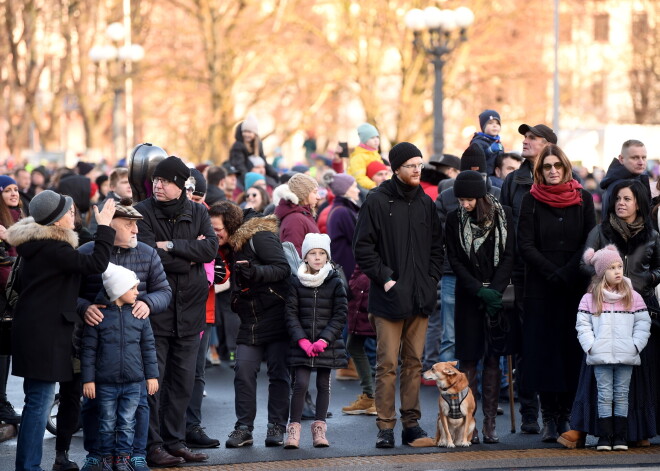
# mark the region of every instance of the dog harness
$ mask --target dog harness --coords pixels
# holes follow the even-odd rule
[[[461,419],[465,417],[462,413],[460,409],[461,404],[467,396],[469,391],[469,386],[459,392],[455,393],[440,392],[441,397],[444,399],[449,406],[448,418],[455,419]]]

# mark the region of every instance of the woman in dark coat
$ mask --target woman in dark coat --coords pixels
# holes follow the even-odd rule
[[[651,336],[647,345],[640,354],[642,365],[634,367],[630,384],[627,439],[632,445],[648,446],[648,439],[656,435],[658,409],[660,405],[658,398],[658,337],[660,333],[657,316],[660,311],[654,288],[660,281],[660,235],[653,228],[650,219],[650,207],[646,190],[641,182],[633,180],[623,180],[614,187],[605,218],[601,224],[593,228],[586,241],[586,249],[598,250],[610,244],[615,244],[624,262],[624,275],[631,280],[634,290],[641,294],[652,318]],[[571,430],[561,435],[558,442],[570,448],[584,447],[586,433],[596,435],[597,409],[597,389],[592,366],[587,366],[583,357],[577,390],[571,413]],[[594,272],[593,266],[581,262],[581,268],[590,277]]]
[[[247,172],[251,171],[253,165],[250,161],[249,157],[254,156],[262,157],[265,162],[265,156],[262,143],[259,134],[258,123],[256,119],[253,115],[249,115],[244,121],[238,124],[235,130],[235,141],[230,149],[229,163],[238,170],[239,181],[242,182]],[[271,165],[266,162],[265,166],[266,170],[266,175],[272,178],[275,182],[279,181],[277,172]]]
[[[542,442],[555,442],[560,434],[569,430],[569,418],[579,375],[579,362],[575,360],[582,357],[582,351],[575,332],[575,322],[578,305],[589,284],[589,277],[579,271],[579,266],[587,236],[595,225],[595,212],[592,197],[572,176],[570,160],[558,146],[550,144],[541,151],[534,166],[534,183],[529,194],[522,199],[518,229],[518,247],[525,264],[523,339],[524,377],[526,382],[520,387],[539,393],[543,421]]]
[[[468,378],[472,392],[477,398],[477,363],[483,359],[482,394],[484,421],[482,430],[484,443],[495,443],[499,441],[495,429],[501,374],[499,363],[500,356],[515,353],[515,327],[513,315],[504,311],[502,303],[502,295],[509,283],[512,269],[514,248],[512,214],[508,207],[504,207],[491,195],[486,193],[486,184],[480,173],[473,171],[464,171],[455,179],[454,192],[459,201],[459,208],[448,215],[446,226],[447,254],[452,268],[456,275],[456,356]],[[471,443],[479,443],[476,426]]]
[[[289,343],[284,314],[289,285],[290,268],[277,235],[278,225],[275,216],[262,217],[250,208],[243,212],[235,203],[224,201],[214,205],[214,214],[221,216],[229,238],[230,251],[228,259],[230,265],[232,290],[231,309],[239,315],[240,323],[237,339],[235,374],[234,378],[236,423],[226,443],[228,449],[253,444],[252,434],[257,408],[257,376],[263,357],[266,359],[269,382],[267,435],[266,446],[281,446],[288,417],[289,403],[289,374],[286,361]]]
[[[75,309],[82,276],[101,273],[107,268],[114,239],[114,230],[109,227],[115,208],[114,201],[106,204],[101,212],[94,208],[98,228],[95,247],[91,255],[83,255],[76,250],[78,243],[74,228],[73,200],[46,189],[30,201],[30,218],[22,219],[8,230],[8,242],[17,248],[20,264],[15,287],[19,295],[14,311],[12,334],[13,375],[24,377],[25,404],[19,430],[16,454],[16,470],[41,469],[42,445],[47,418],[54,399],[56,382],[71,381],[73,377],[72,357],[73,353],[72,337],[75,321],[81,321]]]
[[[359,197],[360,193],[355,178],[347,174],[334,174],[328,172],[329,176],[323,178],[334,194],[335,198],[329,211],[327,222],[327,233],[331,240],[331,247],[333,258],[342,268],[346,277],[350,277],[355,267],[355,259],[352,248],[352,244],[357,218]]]

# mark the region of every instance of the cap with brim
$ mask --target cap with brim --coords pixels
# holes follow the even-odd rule
[[[543,124],[538,124],[534,126],[531,126],[527,124],[521,124],[518,129],[519,133],[524,136],[527,132],[531,132],[535,135],[543,138],[547,141],[553,144],[557,144],[558,139],[556,135],[552,129],[547,126]]]
[[[115,204],[115,212],[112,218],[124,218],[136,220],[140,220],[143,219],[143,215],[131,206],[127,206],[119,204]]]
[[[236,175],[239,173],[235,166],[230,165],[230,166],[225,167],[226,173],[227,175],[231,175],[232,174]]]
[[[34,197],[30,202],[29,206],[30,214],[34,219],[36,223],[47,226],[52,224],[59,220],[69,211],[73,204],[73,199],[69,196],[61,195],[51,190],[45,190]]]
[[[450,154],[444,154],[436,160],[432,158],[429,162],[429,164],[439,166],[445,166],[453,168],[459,171],[461,162],[460,158],[454,155]]]

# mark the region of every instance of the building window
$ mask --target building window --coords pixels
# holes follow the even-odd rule
[[[609,14],[605,13],[600,13],[595,15],[594,16],[594,40],[601,42],[609,42]]]
[[[633,15],[631,36],[633,40],[638,39],[645,39],[648,34],[649,28],[647,13],[645,12],[638,12]]]
[[[605,83],[604,79],[602,75],[595,74],[592,83],[591,90],[592,106],[597,107],[602,107],[605,103]]]

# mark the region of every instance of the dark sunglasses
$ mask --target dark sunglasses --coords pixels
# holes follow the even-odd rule
[[[562,163],[560,162],[555,162],[554,164],[546,163],[542,165],[543,170],[547,171],[552,169],[553,166],[556,170],[559,170],[563,168],[564,167]]]

